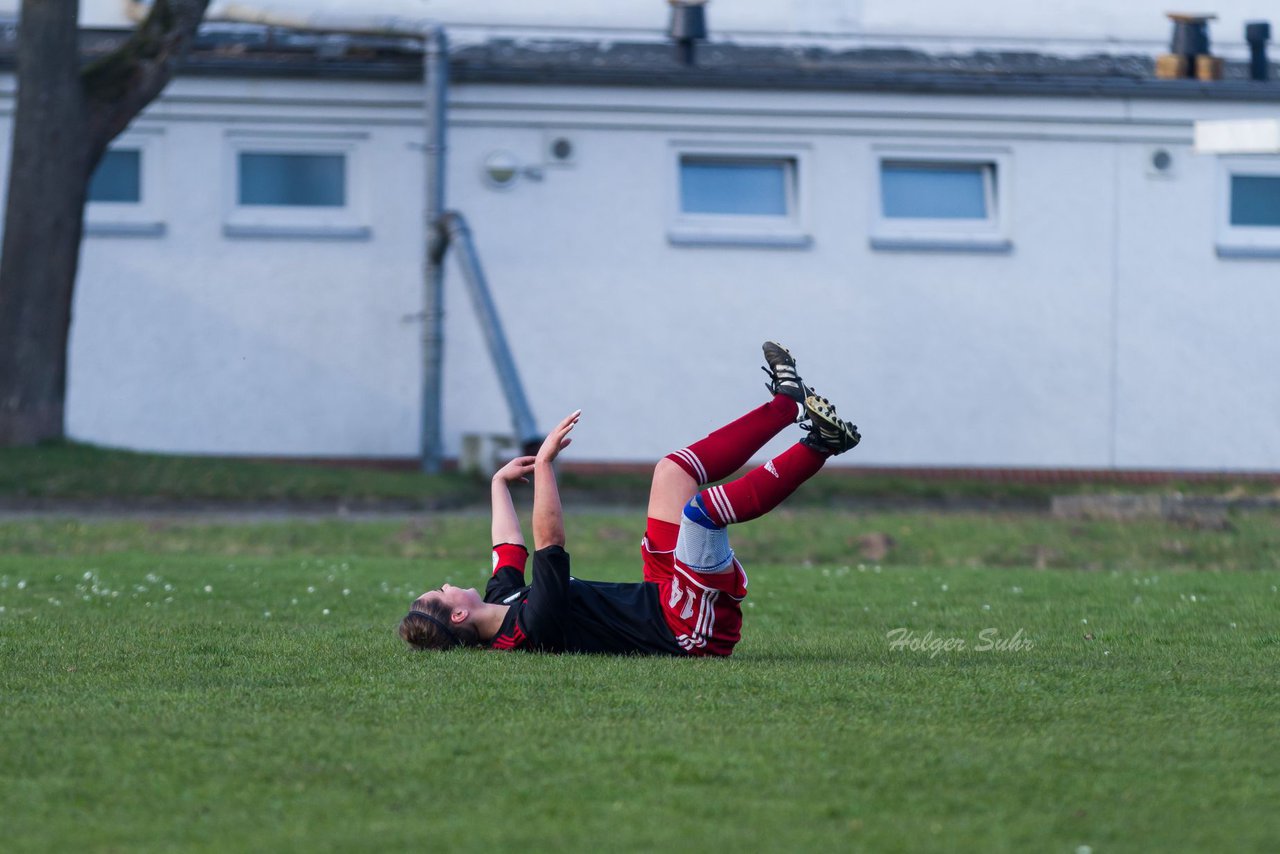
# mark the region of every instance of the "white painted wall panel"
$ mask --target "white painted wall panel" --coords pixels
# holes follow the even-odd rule
[[[371,241],[234,239],[222,235],[227,168],[225,128],[213,123],[168,124],[164,137],[168,235],[160,239],[88,237],[85,242],[72,337],[67,424],[71,436],[101,443],[179,452],[311,455],[408,455],[417,447],[418,326],[401,322],[420,302],[418,284],[421,208],[412,190],[421,186],[421,164],[407,146],[419,137],[399,130],[376,133],[360,143],[375,194],[370,208]]]
[[[708,428],[759,400],[755,363],[759,341],[771,336],[793,344],[812,380],[875,437],[858,451],[861,462],[892,464],[1105,466],[1110,454],[1111,153],[1109,145],[1018,144],[1012,198],[1032,199],[1015,229],[1015,250],[1008,256],[871,251],[868,244],[875,167],[871,146],[887,138],[879,124],[852,119],[820,136],[769,130],[795,121],[758,118],[749,140],[808,146],[814,247],[807,250],[670,246],[664,239],[664,215],[671,191],[670,142],[675,139],[740,143],[745,135],[678,130],[571,131],[580,152],[577,165],[501,192],[485,188],[478,167],[486,151],[504,149],[534,159],[543,132],[492,127],[459,129],[454,136],[455,198],[463,195],[478,232],[514,235],[504,247],[484,248],[495,285],[553,269],[564,339],[549,343],[561,361],[535,370],[558,380],[532,393],[545,420],[575,407],[611,413],[625,405],[628,417],[597,436],[584,428],[578,453],[603,458],[653,458],[693,438],[687,419]],[[573,364],[588,365],[593,378],[574,394]],[[537,312],[535,291],[500,302]],[[620,403],[609,377],[616,377],[637,399]],[[804,101],[839,110],[847,97]],[[655,420],[653,407],[689,415]],[[896,108],[909,113],[919,108],[906,98]],[[986,144],[1002,144],[991,128]]]
[[[1189,153],[1192,118],[1266,114],[1267,105],[1076,100],[459,86],[454,91],[448,194],[469,219],[535,413],[544,426],[575,407],[586,411],[574,454],[581,460],[651,461],[764,400],[758,343],[772,336],[794,347],[806,376],[864,429],[865,444],[840,462],[890,465],[1280,469],[1279,395],[1270,368],[1280,355],[1270,321],[1280,314],[1280,260],[1221,260],[1214,254],[1217,162]],[[410,456],[418,449],[421,325],[403,319],[421,310],[422,137],[418,87],[408,84],[180,80],[141,123],[159,129],[166,191],[163,238],[87,238],[72,336],[68,429],[79,440],[165,451],[313,456]],[[371,234],[367,241],[259,240],[224,238],[227,130],[360,132]],[[893,252],[871,249],[876,146],[907,143],[1005,150],[1012,219],[1009,254]],[[810,248],[674,246],[667,239],[674,180],[672,141],[783,146],[802,152]],[[464,432],[508,433],[511,424],[457,269],[447,276],[445,453],[456,455]],[[484,183],[482,160],[499,149],[542,171],[503,191]],[[548,135],[564,135],[575,143],[574,161],[563,168],[543,163]],[[1175,153],[1173,178],[1148,178],[1146,161],[1154,144]]]
[[[1275,368],[1280,362],[1280,340],[1274,325],[1280,314],[1280,259],[1219,259],[1214,252],[1218,176],[1216,158],[1196,156],[1187,148],[1175,149],[1177,174],[1168,180],[1146,178],[1142,150],[1125,150],[1119,175],[1121,206],[1120,275],[1123,282],[1118,311],[1118,385],[1117,464],[1123,467],[1162,467],[1176,459],[1179,467],[1218,469],[1280,469],[1280,387]]]

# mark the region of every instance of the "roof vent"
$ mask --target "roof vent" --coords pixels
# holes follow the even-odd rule
[[[677,54],[681,62],[686,65],[693,65],[695,61],[695,41],[706,40],[708,35],[706,23],[705,8],[706,0],[669,0],[672,11],[668,34],[672,40],[676,42]]]
[[[1265,81],[1269,79],[1270,64],[1268,59],[1266,46],[1271,36],[1270,23],[1265,22],[1247,22],[1245,28],[1245,37],[1250,49],[1251,56],[1250,65],[1250,76],[1253,81]]]
[[[1163,79],[1195,78],[1202,80],[1220,80],[1223,75],[1223,60],[1210,54],[1208,22],[1215,19],[1216,15],[1200,14],[1166,13],[1174,23],[1170,53],[1157,56],[1156,77]]]

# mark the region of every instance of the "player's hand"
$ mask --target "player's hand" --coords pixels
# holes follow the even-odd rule
[[[521,456],[510,461],[500,468],[493,476],[493,480],[507,483],[518,482],[528,482],[528,475],[532,472],[535,461],[535,456]]]
[[[550,433],[544,441],[537,454],[535,462],[540,463],[548,463],[554,461],[562,450],[570,444],[572,440],[567,436],[577,424],[581,414],[581,410],[576,410],[564,418]]]

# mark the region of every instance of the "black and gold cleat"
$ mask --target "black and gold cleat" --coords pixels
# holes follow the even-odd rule
[[[766,341],[762,347],[767,367],[761,367],[769,376],[769,382],[765,385],[772,395],[783,394],[803,406],[805,399],[814,393],[801,379],[796,370],[795,361],[787,349],[772,341]]]
[[[808,433],[802,443],[824,454],[837,455],[852,449],[860,442],[861,437],[855,425],[850,424],[839,417],[834,406],[825,398],[812,394],[805,399],[804,404],[810,423],[801,425]]]

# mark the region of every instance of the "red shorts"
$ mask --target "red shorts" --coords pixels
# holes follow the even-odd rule
[[[641,548],[644,566],[644,581],[657,584],[664,616],[678,643],[691,655],[729,656],[740,637],[742,618],[741,604],[746,595],[747,576],[735,558],[732,570],[714,574],[695,571],[677,561],[674,554],[680,529],[678,524],[649,518]]]

